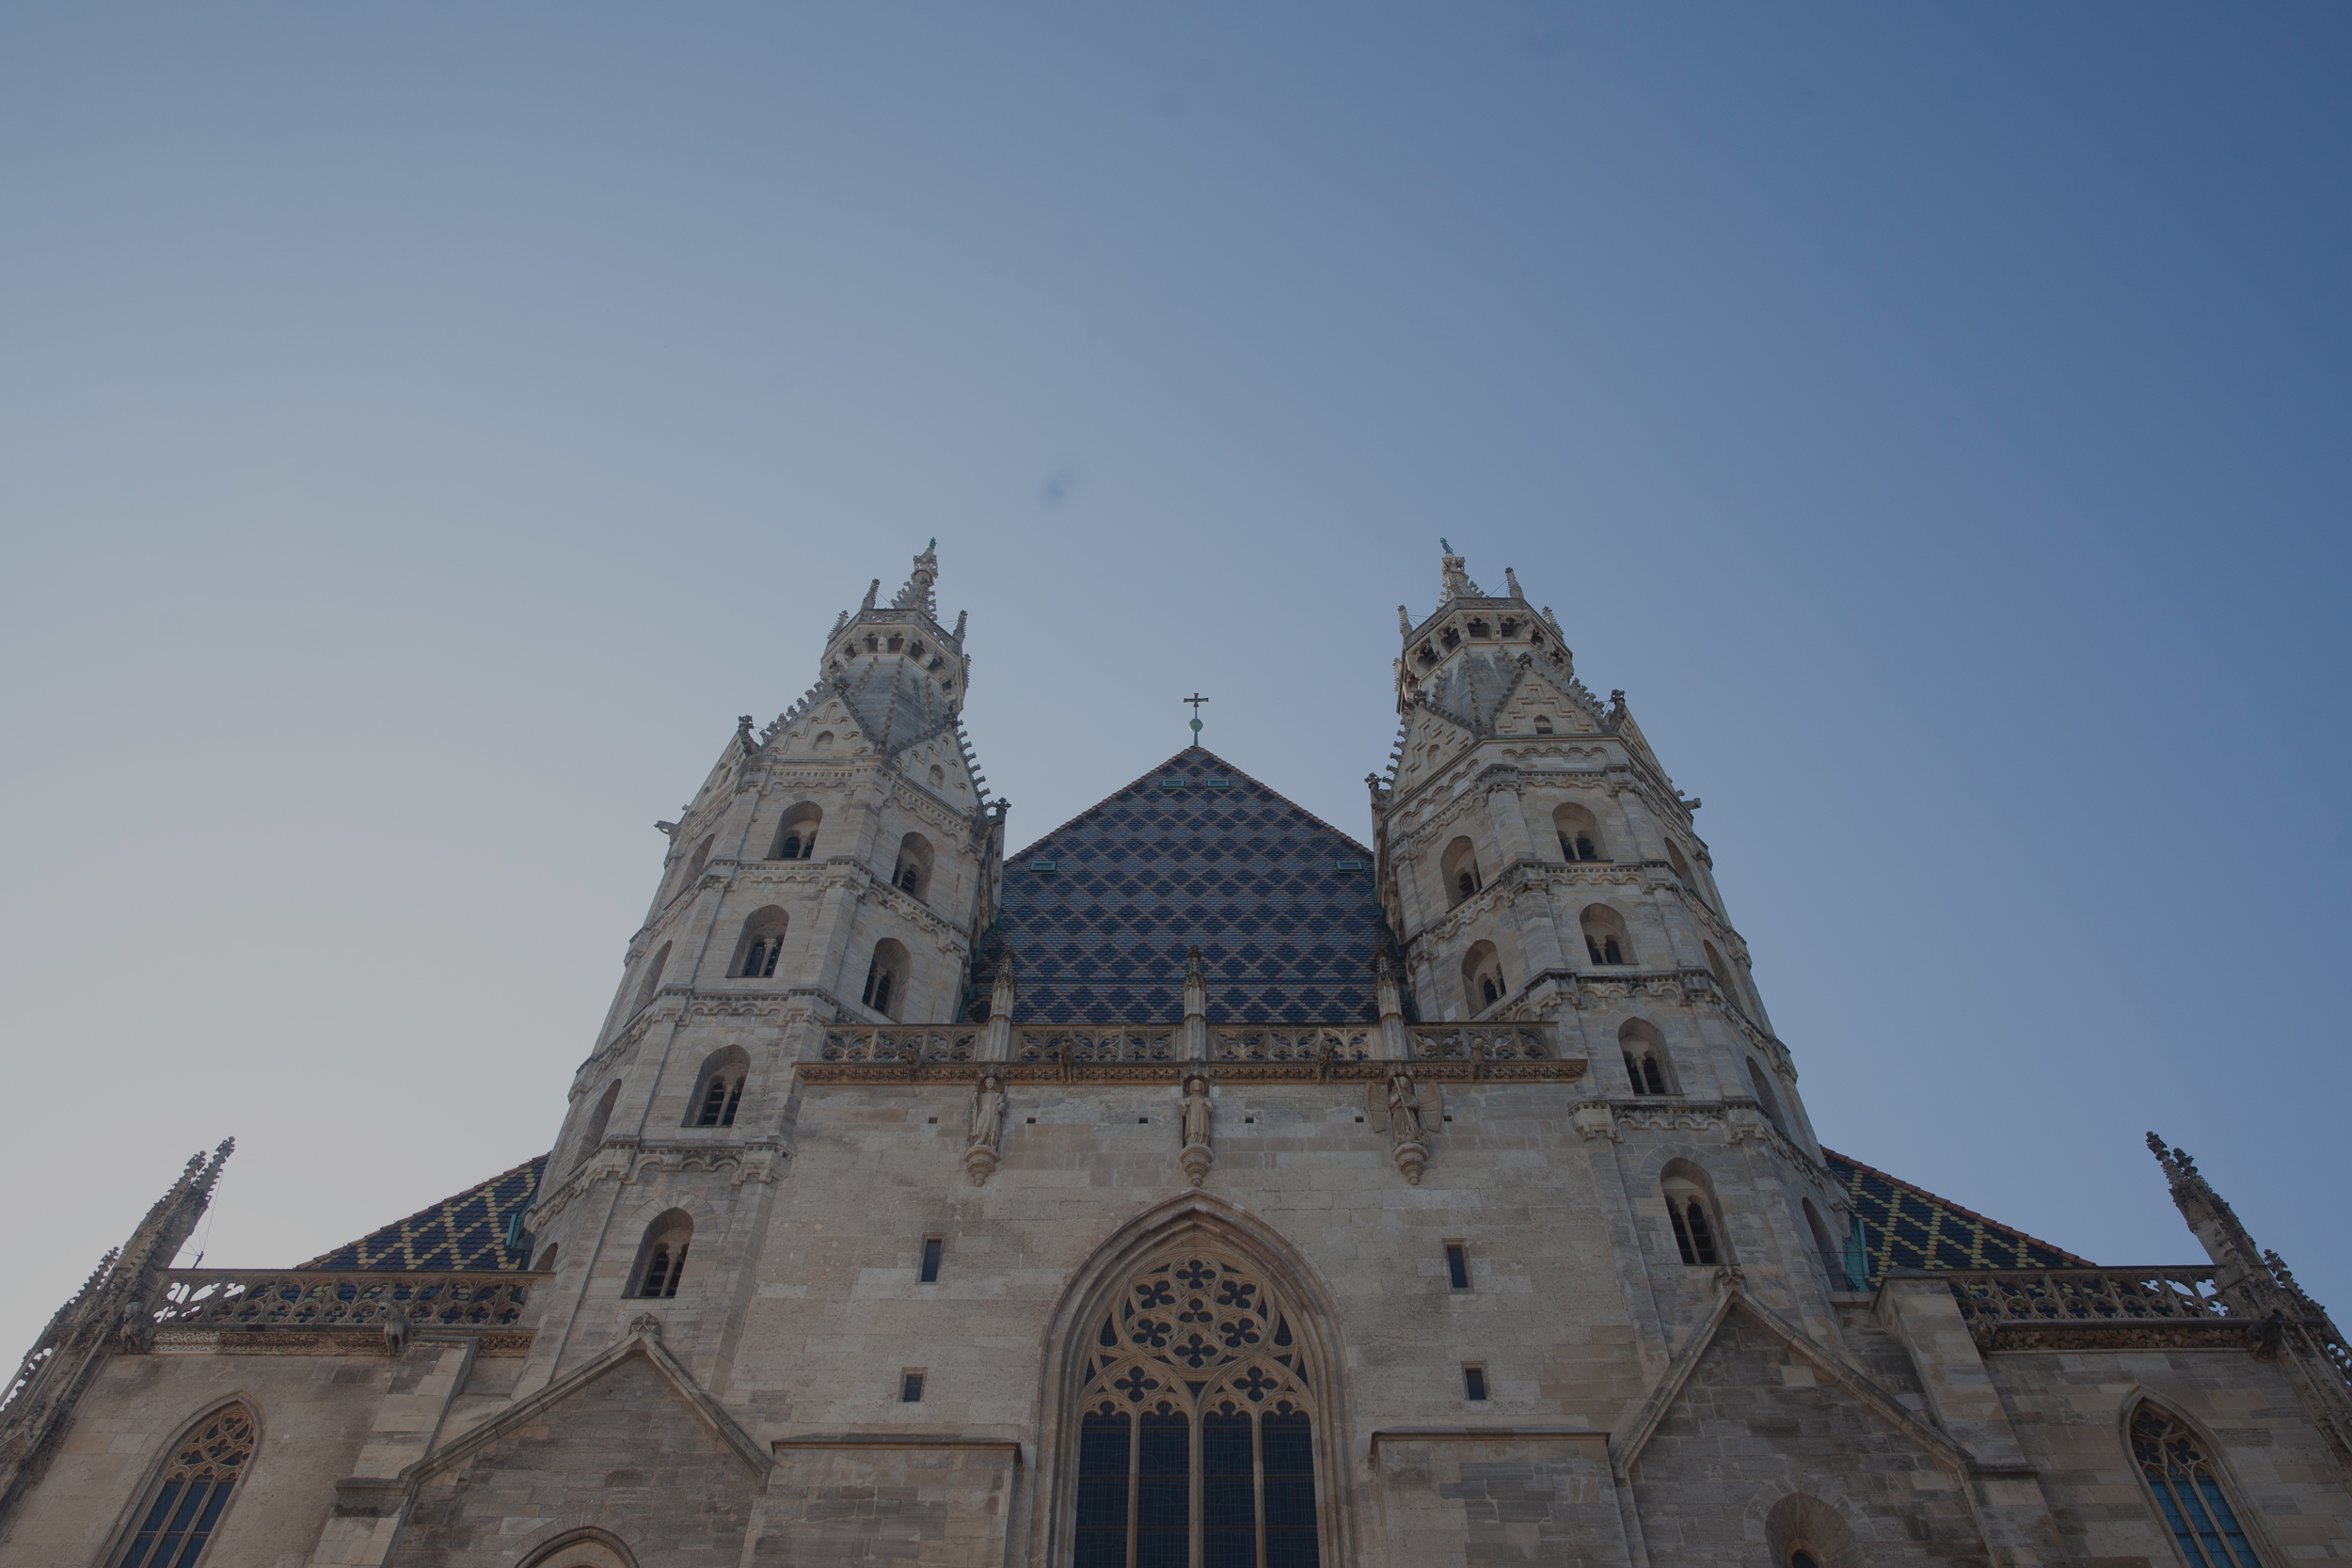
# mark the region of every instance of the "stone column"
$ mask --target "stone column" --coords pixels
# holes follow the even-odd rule
[[[994,978],[981,1054],[983,1060],[1002,1061],[1009,1059],[1012,1016],[1017,991],[1013,951],[1008,948]]]
[[[1393,968],[1383,951],[1375,958],[1375,992],[1380,1023],[1380,1057],[1386,1060],[1406,1060],[1411,1054],[1402,1012],[1401,994]]]

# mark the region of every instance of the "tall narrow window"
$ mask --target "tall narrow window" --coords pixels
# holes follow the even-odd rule
[[[2190,1431],[2154,1407],[2143,1404],[2134,1415],[2129,1430],[2133,1457],[2153,1492],[2158,1509],[2186,1561],[2196,1568],[2261,1568],[2261,1564],[2210,1465]]]
[[[1465,1291],[1470,1289],[1470,1278],[1465,1246],[1460,1243],[1449,1243],[1444,1246],[1451,1290]]]
[[[923,1396],[925,1375],[922,1371],[911,1370],[902,1373],[900,1402],[908,1403],[920,1402]]]
[[[1187,1252],[1132,1275],[1087,1348],[1076,1459],[1074,1563],[1089,1568],[1313,1568],[1319,1560],[1311,1370],[1284,1311],[1249,1268],[1226,1259]]]
[[[205,1548],[235,1485],[255,1454],[253,1416],[242,1403],[231,1403],[201,1420],[174,1450],[131,1542],[119,1561],[119,1568],[193,1568]]]
[[[904,979],[908,971],[909,959],[906,948],[894,939],[885,939],[876,944],[861,996],[863,1005],[873,1011],[894,1019],[897,1015],[893,1010],[894,1000],[903,1000]]]
[[[1677,1200],[1670,1196],[1668,1206],[1670,1219],[1682,1260],[1687,1265],[1715,1265],[1719,1260],[1712,1230],[1704,1205],[1695,1198]]]
[[[1485,1402],[1487,1398],[1486,1383],[1483,1367],[1467,1366],[1463,1369],[1466,1399],[1474,1402]]]
[[[715,1076],[711,1081],[703,1101],[696,1125],[707,1127],[729,1127],[733,1125],[741,1092],[741,1080]]]
[[[636,1271],[636,1288],[628,1293],[640,1298],[667,1299],[676,1296],[692,1232],[692,1219],[681,1210],[673,1210],[659,1216],[647,1227]]]
[[[921,1283],[935,1283],[939,1280],[944,1245],[943,1238],[931,1237],[924,1240],[919,1277]]]
[[[1625,1054],[1625,1062],[1633,1091],[1636,1095],[1661,1095],[1666,1093],[1663,1077],[1654,1052],[1645,1051],[1638,1056],[1629,1052]]]

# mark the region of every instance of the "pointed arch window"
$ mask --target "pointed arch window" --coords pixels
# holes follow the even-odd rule
[[[2197,1438],[2185,1426],[2153,1405],[2143,1404],[2135,1412],[2130,1426],[2131,1451],[2185,1560],[2195,1568],[2261,1568],[2261,1563]]]
[[[230,1403],[198,1423],[176,1448],[139,1519],[138,1528],[118,1562],[118,1568],[191,1568],[198,1562],[239,1480],[249,1465],[256,1448],[254,1418],[243,1403]]]
[[[1075,1493],[1075,1568],[1180,1568],[1196,1562],[1219,1568],[1313,1568],[1319,1557],[1313,1432],[1320,1371],[1310,1367],[1285,1310],[1255,1269],[1224,1256],[1188,1251],[1133,1275],[1097,1330],[1083,1365]]]

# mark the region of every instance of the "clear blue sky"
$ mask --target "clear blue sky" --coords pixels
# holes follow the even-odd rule
[[[2352,1315],[2343,1205],[2346,506],[2352,10],[2317,7],[541,7],[11,8],[0,26],[0,679],[7,683],[0,895],[10,1204],[0,1354],[13,1354],[195,1149],[236,1133],[207,1261],[293,1263],[546,1148],[654,882],[660,835],[745,711],[769,718],[806,688],[832,618],[937,534],[946,611],[972,610],[970,729],[1025,843],[1177,749],[1195,688],[1223,754],[1354,832],[1391,739],[1395,605],[1432,606],[1439,534],[1558,612],[1588,685],[1622,689],[1699,817],[1826,1142],[2102,1261],[2196,1260],[2139,1139],[2153,1126],[2185,1146],[2323,1300]]]

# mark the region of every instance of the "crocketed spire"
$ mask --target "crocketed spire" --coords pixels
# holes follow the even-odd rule
[[[1441,582],[1440,604],[1448,603],[1459,598],[1482,598],[1486,596],[1482,589],[1467,577],[1465,557],[1454,553],[1449,540],[1440,539],[1444,551],[1441,562]]]
[[[914,557],[911,578],[893,601],[894,609],[915,610],[936,618],[936,610],[933,590],[939,573],[935,549],[937,541],[933,537],[922,553]]]

